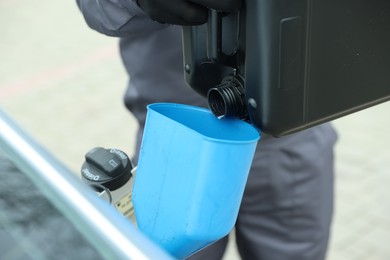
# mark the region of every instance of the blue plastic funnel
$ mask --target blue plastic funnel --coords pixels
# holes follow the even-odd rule
[[[233,119],[218,120],[209,110],[186,105],[163,103],[148,105],[148,110],[133,193],[133,201],[139,229],[177,258],[185,258],[204,247],[228,234],[234,226],[255,150],[260,134],[254,127],[244,121]]]

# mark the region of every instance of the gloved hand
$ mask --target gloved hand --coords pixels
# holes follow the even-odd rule
[[[207,21],[209,8],[221,11],[230,12],[237,11],[241,5],[241,0],[138,0],[138,4],[144,12],[148,14],[153,20],[164,23],[183,25],[199,25],[204,23]]]

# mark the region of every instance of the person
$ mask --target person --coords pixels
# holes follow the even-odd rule
[[[278,260],[289,259],[310,260],[325,259],[332,217],[334,172],[333,149],[338,135],[329,123],[276,139],[264,134],[258,144],[235,227],[236,243],[241,259],[255,259]],[[78,5],[88,25],[93,29],[106,35],[120,38],[119,46],[122,60],[129,76],[129,83],[124,98],[125,105],[138,120],[139,126],[137,137],[136,152],[139,151],[146,114],[146,106],[151,103],[162,102],[174,102],[206,107],[206,100],[186,85],[184,80],[181,26],[206,23],[208,7],[229,12],[240,8],[240,1],[233,0],[137,0],[99,0],[77,0]],[[227,236],[190,257],[192,259],[222,259],[229,237]]]

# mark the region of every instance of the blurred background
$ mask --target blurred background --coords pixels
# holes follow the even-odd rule
[[[133,117],[125,108],[122,101],[128,78],[120,61],[117,45],[117,39],[101,35],[87,28],[74,0],[0,0],[0,107],[45,148],[52,153],[77,175],[86,152],[96,146],[119,148],[131,155],[137,126]],[[339,133],[339,139],[336,149],[336,197],[335,212],[329,251],[327,260],[360,259],[384,260],[390,258],[390,188],[390,102],[333,121]],[[232,243],[225,259],[233,260],[239,258]]]

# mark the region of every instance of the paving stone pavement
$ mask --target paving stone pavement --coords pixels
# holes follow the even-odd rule
[[[77,174],[85,152],[94,146],[113,147],[121,149],[131,154],[137,126],[133,117],[126,110],[122,103],[127,78],[119,58],[116,39],[103,36],[87,28],[74,1],[60,0],[55,1],[43,0],[0,0],[0,7],[0,107],[5,111],[34,138]],[[336,148],[336,197],[335,214],[327,260],[383,260],[390,259],[390,185],[390,102],[377,106],[334,121],[340,138]],[[230,245],[224,260],[239,259],[234,246]]]

